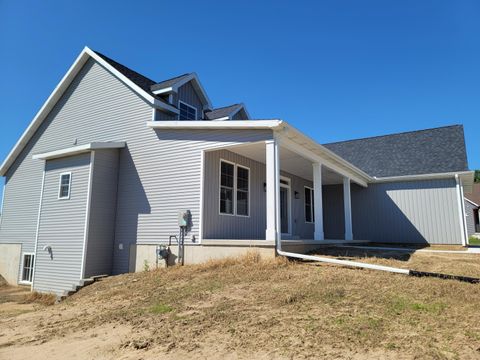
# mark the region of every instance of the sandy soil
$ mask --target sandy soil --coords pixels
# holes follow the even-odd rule
[[[350,359],[480,359],[480,286],[447,280],[414,278],[370,271],[283,261],[261,261],[255,256],[242,259],[110,277],[85,288],[62,303],[50,306],[33,303],[24,303],[22,289],[0,286],[0,359],[54,360],[59,359],[293,359],[301,358]],[[480,276],[480,256],[464,255],[411,255],[407,258],[367,257],[368,261],[397,265],[422,267],[422,270],[447,269],[451,272]],[[351,251],[347,257],[355,257]]]

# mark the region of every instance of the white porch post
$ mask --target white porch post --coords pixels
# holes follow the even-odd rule
[[[267,140],[266,142],[266,240],[275,241],[280,230],[277,218],[279,214],[278,208],[278,204],[279,176],[278,144],[277,140]]]
[[[313,165],[313,174],[314,196],[314,240],[324,240],[323,217],[322,187],[322,167],[320,162],[314,162]]]
[[[350,179],[347,177],[343,177],[343,192],[344,200],[345,234],[345,240],[353,240],[352,224],[351,207],[351,198]]]

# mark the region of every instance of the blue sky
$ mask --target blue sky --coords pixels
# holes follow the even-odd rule
[[[438,0],[324,1],[97,1],[26,1],[0,0],[0,158],[4,158],[83,47],[87,45],[157,81],[190,71],[198,73],[215,107],[243,101],[254,118],[280,118],[288,121],[322,143],[460,123],[465,126],[470,169],[480,168],[478,137],[480,127],[480,2],[475,0],[445,1]]]

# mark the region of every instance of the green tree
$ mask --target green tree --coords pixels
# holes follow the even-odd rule
[[[474,178],[474,182],[477,183],[479,183],[480,181],[480,170],[475,170]]]

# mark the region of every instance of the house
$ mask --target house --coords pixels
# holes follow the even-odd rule
[[[479,215],[480,193],[480,183],[474,183],[472,189],[472,193],[466,193],[464,198],[465,204],[465,208],[466,212],[465,212],[467,228],[467,233],[469,237],[477,233],[480,233]]]
[[[462,126],[458,125],[344,142],[321,145],[283,120],[252,120],[244,104],[214,108],[197,75],[192,73],[157,83],[97,52],[85,48],[39,111],[0,167],[0,175],[5,177],[4,199],[0,227],[0,272],[10,283],[31,285],[33,290],[60,294],[73,288],[84,279],[101,274],[116,274],[142,270],[145,265],[155,266],[157,244],[166,244],[171,236],[179,233],[178,211],[189,213],[184,259],[186,263],[240,254],[254,247],[264,256],[274,256],[277,240],[292,251],[305,251],[329,240],[355,241],[364,240],[387,243],[444,244],[467,245],[463,192],[471,191],[474,173],[468,170]]]

